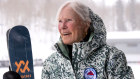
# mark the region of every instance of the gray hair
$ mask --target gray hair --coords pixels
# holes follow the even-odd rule
[[[89,8],[80,2],[76,1],[69,1],[65,3],[59,8],[57,15],[57,20],[62,9],[68,6],[69,6],[81,17],[83,21],[88,22],[86,21],[91,22],[91,20],[89,16]]]

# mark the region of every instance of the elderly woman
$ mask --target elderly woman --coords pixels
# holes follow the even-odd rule
[[[91,9],[84,5],[78,2],[66,2],[61,8],[58,14],[58,27],[60,34],[60,41],[55,44],[56,50],[56,52],[46,59],[43,66],[42,75],[42,79],[134,79],[133,73],[130,67],[128,65],[127,67],[127,62],[124,53],[116,48],[111,46],[107,45],[106,40],[106,32],[104,24],[101,18],[91,11]]]

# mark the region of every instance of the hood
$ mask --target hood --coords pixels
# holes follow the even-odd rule
[[[91,9],[89,9],[89,13],[91,21],[90,28],[90,33],[91,33],[88,41],[86,42],[73,43],[72,48],[73,46],[72,53],[72,60],[74,57],[74,61],[81,61],[81,60],[86,58],[91,52],[102,46],[106,44],[106,30],[104,24],[102,20],[97,14],[93,13]],[[60,36],[60,41],[56,43],[55,48],[56,46],[57,51],[59,52],[64,56],[69,59],[69,52],[67,46],[68,45],[64,45]]]
[[[89,41],[95,40],[93,41],[97,42],[95,43],[98,44],[98,46],[101,46],[105,44],[106,44],[106,31],[105,26],[102,20],[97,14],[93,13],[91,9],[89,9],[89,13],[91,21],[90,27],[91,33],[92,34],[94,35],[91,35]]]

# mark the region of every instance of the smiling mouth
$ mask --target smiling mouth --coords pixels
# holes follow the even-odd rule
[[[66,36],[71,35],[71,33],[64,33],[61,35]]]

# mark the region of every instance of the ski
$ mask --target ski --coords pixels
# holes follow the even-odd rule
[[[20,74],[21,78],[24,79],[34,79],[34,72],[33,63],[32,50],[30,36],[28,29],[25,26],[19,25],[17,26],[16,26],[8,30],[6,35],[7,37],[7,45],[9,56],[10,69],[11,71],[15,71]]]

